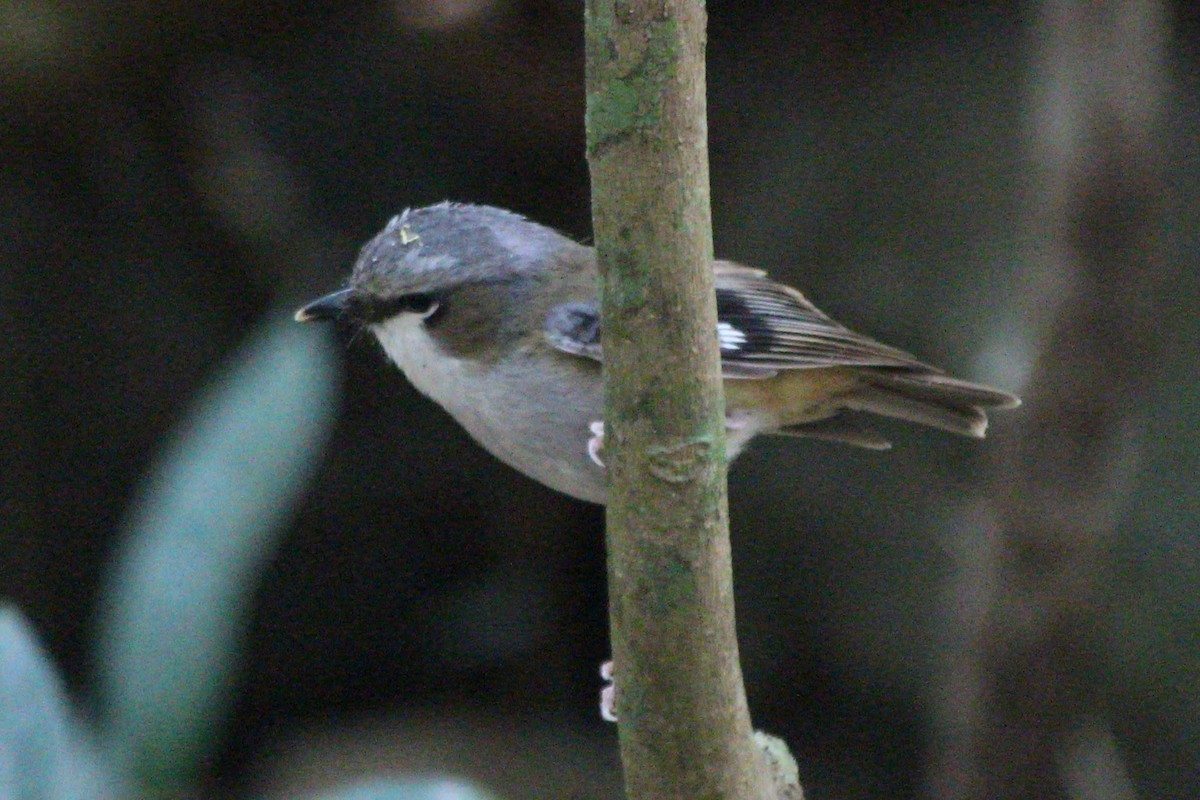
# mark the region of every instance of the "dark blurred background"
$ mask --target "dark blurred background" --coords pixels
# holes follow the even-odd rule
[[[896,427],[896,450],[882,455],[811,441],[761,441],[734,466],[730,491],[741,648],[755,724],[789,741],[813,798],[938,797],[964,755],[946,743],[969,714],[956,710],[963,607],[992,595],[971,590],[983,506],[1020,506],[1021,436],[1053,447],[1061,421],[1038,428],[1038,376],[1057,350],[1102,341],[1114,381],[1138,378],[1107,397],[1107,382],[1072,384],[1083,407],[1107,407],[1094,428],[1063,435],[1063,448],[1110,438],[1120,446],[1099,458],[1104,510],[1072,543],[1100,530],[1071,569],[1091,575],[1081,609],[1087,636],[1056,641],[1089,722],[1077,762],[1054,761],[1071,786],[1105,785],[1107,793],[1044,796],[1194,797],[1200,766],[1200,491],[1196,225],[1200,15],[1193,4],[1123,4],[1162,22],[1163,38],[1118,31],[1116,41],[1149,41],[1151,71],[1131,69],[1131,97],[1154,94],[1153,116],[1110,174],[1150,176],[1127,205],[1147,214],[1079,222],[1135,239],[1129,271],[1059,274],[1043,263],[1047,187],[1046,76],[1057,74],[1040,3],[907,3],[757,1],[709,4],[709,115],[715,250],[801,287],[835,317],[961,374],[1034,397],[1021,411],[998,416],[984,444]],[[89,703],[97,594],[137,489],[191,400],[261,320],[340,285],[360,244],[401,209],[449,198],[505,206],[585,240],[589,235],[588,176],[584,152],[582,3],[553,0],[109,2],[10,0],[0,5],[0,317],[2,323],[0,592],[31,616],[80,702]],[[374,342],[314,331],[344,365],[335,433],[289,530],[259,576],[232,719],[200,782],[208,791],[285,793],[363,771],[447,772],[476,779],[507,797],[611,798],[620,793],[615,730],[597,718],[598,664],[607,657],[602,512],[537,486],[490,458],[386,364]],[[1077,297],[1098,298],[1077,340],[1050,335]],[[1132,352],[1119,324],[1126,316],[1147,321]],[[1056,461],[1039,459],[1052,498]],[[1049,504],[1072,516],[1071,492]],[[1096,453],[1059,451],[1069,465]]]

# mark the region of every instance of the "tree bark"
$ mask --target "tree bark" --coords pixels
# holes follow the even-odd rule
[[[608,543],[611,624],[621,751],[629,797],[638,799],[770,798],[770,776],[753,742],[737,650],[727,517],[725,435],[713,282],[704,71],[705,14],[701,0],[587,0],[587,142],[593,189],[593,224],[601,268],[606,398],[605,460],[609,474]]]

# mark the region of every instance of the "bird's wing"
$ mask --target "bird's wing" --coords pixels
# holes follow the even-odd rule
[[[600,311],[597,302],[572,302],[559,305],[551,309],[544,326],[545,335],[549,343],[558,350],[602,362],[602,351],[600,333]],[[779,370],[769,366],[732,362],[722,357],[722,374],[728,378],[761,379],[775,376]]]
[[[572,302],[558,305],[552,308],[547,316],[544,327],[545,336],[552,346],[564,352],[601,361],[602,357],[600,334],[600,314],[599,303],[594,302]]]
[[[768,378],[780,370],[846,366],[899,367],[931,373],[940,372],[905,352],[882,344],[842,326],[815,307],[800,292],[768,279],[764,272],[724,262],[714,264],[718,317],[717,334],[721,352],[723,373],[729,378]],[[573,302],[554,307],[546,318],[545,331],[548,341],[559,350],[599,361],[602,357],[599,307],[597,302]]]
[[[726,262],[716,262],[714,268],[722,359],[726,361],[784,369],[854,366],[907,368],[939,373],[907,352],[888,346],[849,329],[824,314],[797,290],[771,280],[761,271]]]

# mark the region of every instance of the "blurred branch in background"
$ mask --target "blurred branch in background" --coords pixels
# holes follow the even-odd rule
[[[1160,113],[1169,92],[1164,50],[1168,36],[1167,7],[1153,0],[1047,0],[1035,19],[1029,140],[1032,175],[1028,222],[1031,248],[1028,307],[1041,317],[1031,321],[1038,354],[1028,386],[1023,429],[1003,441],[986,492],[964,527],[975,528],[973,547],[963,549],[956,610],[961,634],[943,693],[940,745],[933,777],[934,798],[1126,798],[1134,795],[1104,713],[1104,692],[1097,680],[1103,582],[1110,579],[1111,553],[1121,502],[1128,496],[1141,450],[1139,400],[1156,380],[1162,343],[1158,306],[1172,277],[1162,243],[1164,194]]]
[[[313,191],[299,170],[272,146],[263,128],[263,104],[268,101],[260,94],[252,64],[240,59],[221,59],[193,66],[185,78],[183,96],[186,113],[191,175],[197,194],[237,241],[244,243],[258,258],[262,270],[248,272],[248,278],[262,281],[269,292],[283,295],[282,301],[295,304],[309,290],[314,275],[325,281],[330,264],[343,262],[354,247],[330,229],[328,223],[310,207]]]

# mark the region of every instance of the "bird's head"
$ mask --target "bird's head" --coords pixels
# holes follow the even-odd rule
[[[504,339],[506,322],[521,318],[512,312],[546,279],[555,254],[574,243],[554,231],[497,207],[448,203],[407,210],[394,218],[361,249],[347,287],[303,306],[296,314],[297,321],[340,320],[368,328],[381,337],[392,328],[420,323],[427,332],[436,327],[450,350],[475,349],[489,339]]]

